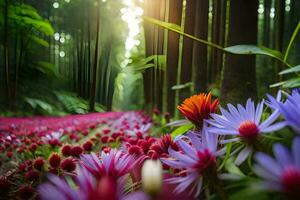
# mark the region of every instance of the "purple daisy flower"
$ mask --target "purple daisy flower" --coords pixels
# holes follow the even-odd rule
[[[247,99],[246,108],[239,104],[238,104],[236,109],[231,103],[227,105],[229,111],[228,111],[220,107],[221,115],[217,114],[211,114],[211,119],[206,121],[212,126],[208,128],[209,133],[214,133],[220,135],[226,135],[234,136],[229,139],[225,139],[219,142],[224,144],[229,142],[242,141],[246,142],[246,146],[238,155],[235,164],[239,165],[246,160],[248,156],[253,150],[253,144],[260,135],[278,130],[284,127],[287,123],[283,122],[274,123],[280,114],[279,110],[275,110],[268,118],[261,122],[261,117],[263,112],[264,102],[258,103],[256,109],[254,103],[251,99]]]
[[[161,158],[162,162],[171,167],[172,168],[182,170],[180,174],[184,172],[185,176],[171,177],[173,178],[166,179],[166,183],[178,184],[174,191],[177,193],[183,193],[186,189],[191,188],[190,192],[195,193],[195,197],[199,196],[202,188],[203,180],[203,175],[206,174],[211,175],[216,169],[216,157],[224,153],[224,151],[217,151],[218,140],[218,136],[214,134],[208,134],[206,126],[204,126],[201,135],[201,140],[198,135],[188,131],[187,136],[179,136],[176,141],[182,151],[180,152],[176,151],[171,148],[168,150],[170,158]]]
[[[300,158],[299,154],[300,150],[300,138],[298,137],[294,139],[292,146],[291,152],[281,144],[275,144],[273,147],[273,152],[275,156],[275,160],[270,156],[260,152],[255,155],[255,160],[259,163],[255,165],[253,169],[256,174],[264,179],[260,188],[267,190],[274,191],[279,191],[285,193],[289,197],[293,199],[300,199],[300,191],[299,193],[300,185]]]
[[[271,95],[267,94],[268,100],[266,102],[267,106],[271,108],[273,110],[279,110],[279,101],[280,103],[282,99],[282,95],[283,91],[281,90],[280,89],[277,93],[276,98],[275,98]]]
[[[117,180],[110,178],[112,177],[107,176],[97,179],[88,171],[83,167],[78,167],[77,174],[73,181],[71,178],[61,178],[57,176],[53,175],[48,176],[50,182],[42,184],[38,187],[38,191],[40,196],[42,200],[94,200],[98,199],[115,200],[134,200],[138,199],[143,200],[147,200],[149,199],[143,192],[139,191],[129,193],[125,193],[126,177],[123,177]]]
[[[107,154],[102,151],[101,155],[101,159],[94,153],[81,155],[80,158],[84,167],[94,175],[94,176],[99,177],[107,175],[112,177],[115,178],[121,177],[128,173],[134,165],[135,163],[132,157],[129,155],[119,151],[112,150]]]
[[[288,125],[290,125],[299,135],[300,133],[300,94],[298,90],[293,90],[291,95],[288,95],[287,93],[287,98],[285,102],[278,102],[280,112],[284,117]]]

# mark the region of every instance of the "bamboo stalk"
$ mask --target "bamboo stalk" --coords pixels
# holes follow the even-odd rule
[[[93,75],[91,88],[90,101],[90,106],[89,110],[91,111],[95,111],[95,106],[96,88],[97,77],[98,63],[98,56],[99,48],[100,30],[100,8],[101,0],[98,0],[97,17],[96,40],[95,52],[94,56],[94,60]]]

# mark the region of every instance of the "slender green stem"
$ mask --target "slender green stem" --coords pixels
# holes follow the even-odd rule
[[[230,156],[232,147],[232,143],[228,143],[230,144],[227,144],[226,154],[224,159],[220,166],[219,165],[218,171],[220,171],[223,167],[225,164],[227,160]]]
[[[300,22],[299,22],[296,28],[293,33],[288,46],[284,56],[283,62],[286,63],[291,47],[294,42],[295,39],[300,29]]]

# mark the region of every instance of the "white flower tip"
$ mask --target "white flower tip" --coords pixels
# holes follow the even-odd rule
[[[162,184],[162,165],[160,161],[158,160],[146,160],[143,165],[142,170],[142,186],[144,191],[150,195],[153,196],[157,195],[160,192]]]

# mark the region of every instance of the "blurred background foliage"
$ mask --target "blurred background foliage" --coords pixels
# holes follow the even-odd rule
[[[300,37],[296,30],[300,17],[300,2],[296,0],[256,0],[244,2],[236,0],[64,0],[0,0],[0,53],[1,57],[0,68],[0,115],[8,116],[17,115],[62,115],[73,113],[99,112],[113,110],[146,110],[150,112],[155,108],[178,118],[177,105],[185,98],[196,93],[210,91],[224,102],[242,102],[249,96],[254,98],[275,91],[280,87],[287,88],[298,87],[300,83],[299,73],[300,53]],[[275,52],[278,59],[266,56],[256,56],[231,55],[219,49],[239,44],[262,45],[269,48],[263,54]],[[247,48],[230,49],[239,54],[253,54]],[[270,85],[277,83],[275,89],[270,89]],[[146,20],[142,17],[149,17],[153,21]],[[287,63],[291,69],[286,66],[280,59]],[[291,37],[294,41],[290,45]],[[221,48],[215,48],[214,44]]]

